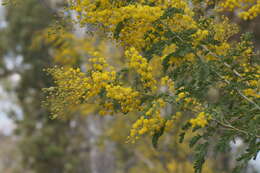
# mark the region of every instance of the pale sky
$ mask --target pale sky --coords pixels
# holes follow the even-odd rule
[[[0,84],[0,131],[7,135],[10,135],[12,131],[15,127],[15,125],[13,122],[7,115],[10,110],[14,111],[18,116],[22,116],[22,112],[18,105],[16,103],[16,97],[14,92],[6,92],[4,88],[3,89],[4,83],[5,82],[5,83],[9,82],[9,81],[1,81]],[[10,80],[10,83],[15,84],[17,84],[19,77],[20,76],[14,75],[8,80]]]
[[[4,81],[0,81],[0,131],[7,135],[11,134],[12,130],[15,128],[15,124],[13,122],[7,115],[8,111],[12,110],[15,111],[18,115],[22,115],[21,110],[17,104],[15,102],[15,95],[13,92],[9,93],[6,92],[3,87],[4,85],[3,86]],[[2,1],[3,0],[0,0],[0,28],[4,27],[7,25],[4,18],[4,7],[1,5]],[[9,80],[10,80],[13,85],[17,84],[17,83],[19,80],[19,75],[15,74],[16,75],[12,75]]]

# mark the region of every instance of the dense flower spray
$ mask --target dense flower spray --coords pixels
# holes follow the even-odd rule
[[[112,0],[73,0],[69,9],[78,13],[78,23],[95,27],[96,31],[102,32],[105,39],[110,40],[115,47],[123,52],[119,57],[115,54],[107,57],[104,51],[108,45],[99,40],[101,46],[97,46],[94,40],[88,37],[80,38],[66,33],[49,38],[45,36],[47,42],[59,45],[54,52],[57,62],[66,66],[62,68],[58,67],[46,70],[53,76],[56,85],[44,90],[49,94],[45,102],[50,108],[55,117],[67,116],[72,112],[87,104],[96,104],[100,115],[115,115],[122,114],[135,115],[136,120],[132,126],[127,141],[133,142],[145,135],[151,135],[153,144],[156,148],[159,137],[165,132],[169,132],[181,119],[180,142],[184,139],[186,132],[192,128],[195,137],[191,140],[191,146],[196,145],[194,167],[196,172],[200,172],[210,145],[223,146],[228,146],[230,140],[236,137],[241,137],[250,145],[249,150],[241,156],[241,160],[249,160],[259,151],[259,143],[256,139],[260,137],[260,107],[259,80],[260,76],[259,55],[255,53],[250,33],[242,34],[240,41],[230,41],[232,36],[238,33],[238,27],[223,16],[214,17],[198,11],[198,7],[202,9],[206,6],[214,7],[212,12],[218,14],[219,10],[242,10],[238,15],[244,19],[254,19],[259,13],[259,0],[242,0],[212,1],[160,0],[134,0],[130,1]],[[86,68],[74,68],[80,60],[86,64]],[[220,139],[218,144],[210,144],[211,139],[216,136]]]

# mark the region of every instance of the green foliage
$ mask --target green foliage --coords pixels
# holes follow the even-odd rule
[[[194,166],[195,173],[201,173],[202,171],[202,167],[205,161],[205,157],[206,157],[209,144],[210,143],[206,142],[202,144],[200,144],[195,147]]]
[[[159,138],[163,135],[164,131],[164,127],[162,128],[157,132],[156,131],[152,138],[152,143],[154,148],[157,148]]]
[[[121,30],[122,30],[125,24],[129,19],[125,19],[125,20],[118,23],[114,32],[114,38],[117,39],[119,38]]]
[[[183,14],[184,13],[183,9],[176,8],[174,7],[169,7],[171,8],[167,8],[164,12],[164,14],[159,18],[163,20],[164,19],[170,18],[171,17],[175,14],[179,13]]]
[[[201,135],[197,135],[193,137],[192,138],[190,141],[190,142],[189,146],[192,147],[203,137]]]

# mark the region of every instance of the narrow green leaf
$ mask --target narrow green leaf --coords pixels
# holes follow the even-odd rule
[[[159,138],[163,135],[164,131],[164,127],[163,127],[159,130],[161,131],[156,132],[153,136],[152,139],[152,143],[154,148],[157,148]]]

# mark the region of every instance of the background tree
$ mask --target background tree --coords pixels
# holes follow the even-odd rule
[[[80,129],[82,125],[81,121],[75,120],[54,121],[49,118],[49,112],[41,106],[41,101],[43,96],[41,91],[42,87],[46,87],[50,86],[51,82],[50,78],[42,70],[53,63],[51,55],[49,53],[49,46],[45,44],[41,44],[37,49],[31,49],[33,37],[39,31],[49,26],[54,17],[50,11],[36,0],[27,0],[14,7],[6,8],[6,17],[7,27],[1,30],[1,44],[3,44],[4,51],[2,56],[7,61],[15,62],[18,58],[22,58],[22,63],[9,70],[5,65],[2,69],[4,77],[11,74],[19,74],[21,79],[16,89],[17,96],[23,113],[21,118],[19,115],[11,115],[17,125],[16,134],[19,138],[19,148],[22,154],[23,162],[24,167],[35,172],[39,173],[48,171],[52,173],[63,172],[86,172],[88,169],[87,162],[87,158],[80,156],[87,151],[87,146],[83,146],[86,142],[82,141],[83,137]],[[77,146],[79,142],[81,146]]]

